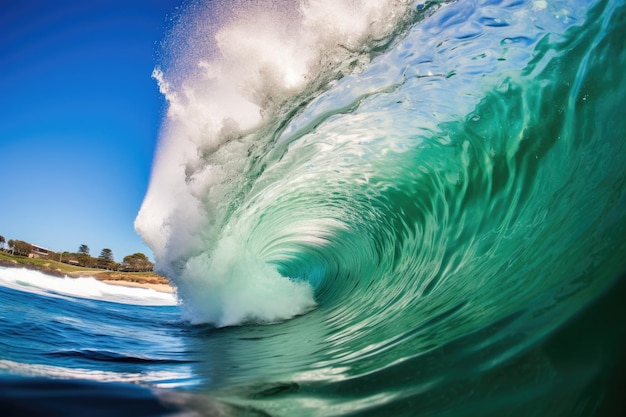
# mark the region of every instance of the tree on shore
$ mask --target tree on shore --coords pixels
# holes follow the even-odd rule
[[[89,247],[85,244],[81,244],[78,250],[77,258],[78,258],[79,265],[86,267],[91,266],[91,259]]]
[[[5,242],[5,237],[1,235],[0,236],[0,248],[3,249],[4,249],[4,245],[6,241]]]
[[[26,242],[19,240],[15,240],[13,246],[13,253],[16,254],[23,256],[27,256],[31,253],[33,248],[32,245]]]
[[[10,250],[11,248],[12,253],[14,253],[14,249],[15,241],[12,239],[11,238],[8,242],[8,246]]]
[[[105,248],[104,250],[103,248],[98,259],[98,266],[101,268],[107,269],[111,269],[114,263],[114,259],[113,254],[111,249]]]
[[[127,256],[123,258],[122,269],[126,271],[141,272],[152,271],[154,266],[149,260],[143,253],[135,253],[135,254]]]
[[[90,250],[89,247],[85,244],[81,244],[78,250],[78,252],[79,254],[88,255],[90,254]]]

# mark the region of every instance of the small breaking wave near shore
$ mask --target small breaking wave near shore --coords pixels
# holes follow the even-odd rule
[[[173,294],[148,288],[139,288],[104,282],[92,277],[84,277],[78,278],[50,276],[38,271],[13,267],[9,268],[0,266],[0,285],[26,292],[34,292],[41,295],[64,297],[68,299],[75,297],[83,299],[92,299],[111,302],[144,305],[174,305],[178,302]]]

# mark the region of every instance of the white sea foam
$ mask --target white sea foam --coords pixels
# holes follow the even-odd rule
[[[23,268],[12,268],[0,267],[0,285],[22,291],[26,291],[48,296],[66,296],[99,300],[126,304],[145,305],[174,305],[178,302],[173,294],[156,291],[152,289],[121,286],[108,284],[91,277],[74,278],[66,277],[56,277],[44,274],[40,272]]]
[[[238,243],[230,239],[222,239],[217,249],[210,254],[206,253],[190,258],[181,277],[188,298],[192,303],[183,307],[187,319],[192,322],[210,322],[218,326],[225,326],[238,324],[248,321],[271,323],[301,314],[314,307],[313,290],[309,282],[293,281],[280,275],[269,265],[259,260],[253,255],[239,252],[241,248]]]
[[[232,225],[225,225],[225,218],[232,213],[232,199],[240,190],[248,161],[251,142],[242,138],[271,119],[272,114],[287,98],[303,92],[311,82],[354,59],[368,59],[359,51],[368,43],[388,36],[416,2],[408,0],[311,0],[291,3],[240,0],[192,4],[181,18],[166,43],[167,58],[153,73],[168,103],[167,116],[162,128],[159,147],[155,160],[149,188],[134,226],[154,252],[158,269],[175,281],[189,319],[223,325],[237,324],[248,320],[271,322],[304,313],[315,305],[312,286],[280,276],[259,252],[248,244],[245,230],[227,231]]]

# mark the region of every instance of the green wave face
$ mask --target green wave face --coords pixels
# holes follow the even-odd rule
[[[458,2],[413,8],[383,40],[371,40],[328,72],[320,72],[304,89],[280,102],[260,128],[245,132],[201,157],[203,168],[222,169],[232,155],[246,155],[216,188],[198,198],[204,216],[191,249],[171,262],[187,319],[219,325],[248,324],[242,327],[216,331],[197,345],[215,367],[196,370],[212,381],[212,394],[277,415],[502,415],[592,415],[610,390],[601,384],[619,351],[608,346],[616,340],[603,338],[575,320],[623,274],[626,249],[625,145],[626,141],[626,47],[626,8],[622,1]],[[571,360],[594,337],[604,354],[592,357],[593,367]],[[598,313],[597,320],[617,320],[608,313]],[[580,331],[579,339],[568,345],[565,338]]]

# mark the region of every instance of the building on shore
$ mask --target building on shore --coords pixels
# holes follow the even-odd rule
[[[31,249],[29,254],[28,255],[29,258],[40,259],[42,258],[47,259],[53,251],[51,251],[51,250],[38,245],[30,244],[31,245]]]

